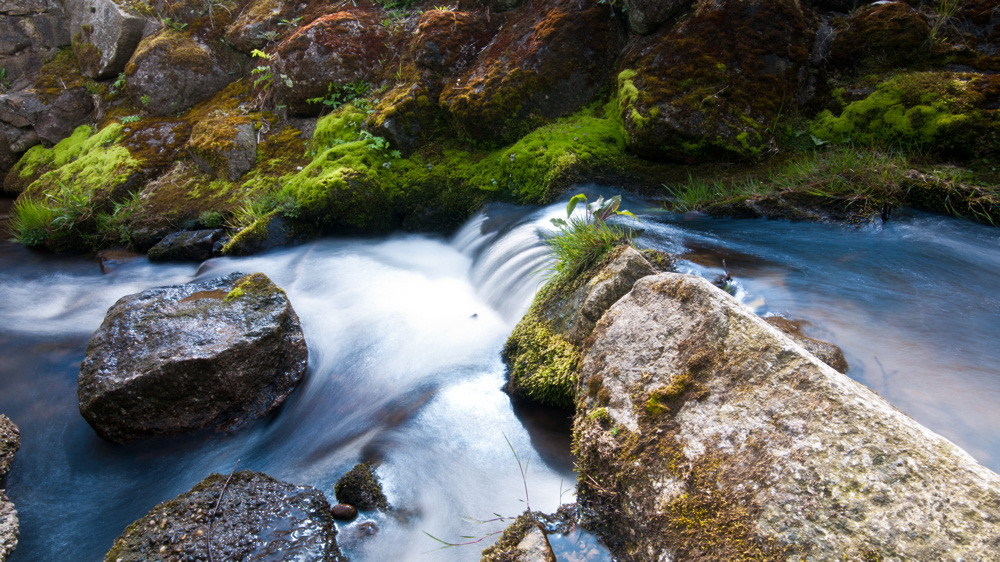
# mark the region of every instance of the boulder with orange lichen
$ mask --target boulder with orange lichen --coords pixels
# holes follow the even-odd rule
[[[514,140],[546,121],[569,114],[590,102],[607,80],[623,38],[607,4],[578,2],[574,0],[553,0],[527,4],[512,14],[494,39],[479,55],[469,70],[449,82],[439,100],[453,126],[461,137],[489,143],[506,143]]]
[[[225,53],[223,47],[206,44],[183,32],[165,27],[157,33],[143,40],[125,69],[126,91],[132,101],[154,115],[167,115],[181,112],[212,96],[234,80],[238,61],[230,58],[231,53]]]
[[[331,85],[342,86],[361,81],[370,82],[375,80],[381,71],[380,61],[386,51],[387,33],[372,9],[361,7],[352,8],[322,17],[312,22],[278,45],[271,64],[272,73],[288,78],[274,81],[278,103],[287,106],[292,113],[300,115],[318,115],[324,106],[319,103],[309,103],[308,100],[326,95]]]
[[[669,161],[744,160],[757,157],[766,151],[782,118],[794,113],[796,95],[800,87],[815,36],[809,15],[803,11],[797,0],[701,0],[692,15],[674,26],[637,40],[627,52],[617,79],[617,101],[630,149],[644,158]]]
[[[407,152],[412,151],[418,144],[434,134],[447,130],[444,115],[437,101],[447,82],[463,72],[476,58],[480,51],[492,37],[495,27],[482,13],[435,9],[424,12],[420,17],[415,32],[406,39],[402,47],[400,71],[405,81],[385,95],[365,122],[365,128],[388,139],[393,146]]]

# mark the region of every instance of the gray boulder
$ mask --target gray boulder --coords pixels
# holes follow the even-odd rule
[[[640,253],[630,246],[623,246],[616,250],[603,264],[575,276],[563,274],[548,282],[539,293],[530,309],[515,328],[505,345],[503,358],[508,368],[508,381],[503,389],[514,398],[533,401],[566,409],[573,409],[575,399],[580,347],[604,312],[629,291],[638,279],[657,272]]]
[[[253,123],[248,117],[239,116],[210,119],[195,124],[188,145],[188,152],[192,159],[203,173],[232,181],[236,181],[252,168],[256,162],[257,150],[257,141]]]
[[[241,471],[230,475],[212,474],[186,493],[156,506],[146,515],[128,527],[116,541],[105,557],[108,561],[135,562],[154,560],[287,560],[337,562],[347,560],[341,555],[336,538],[337,533],[330,506],[322,492],[310,486],[300,486],[276,480],[260,472]]]
[[[615,554],[623,559],[678,560],[697,558],[925,560],[992,559],[1000,549],[1000,478],[946,439],[926,429],[867,388],[832,369],[702,278],[667,273],[642,279],[601,318],[584,352],[580,387],[587,389],[575,419],[574,440],[578,465],[578,500],[583,508],[593,510],[598,531]]]
[[[125,69],[127,94],[135,104],[145,107],[152,115],[168,115],[183,111],[210,97],[232,82],[237,76],[230,73],[230,61],[205,44],[184,33],[168,28],[163,28],[157,33],[142,40]]]
[[[161,240],[148,251],[147,256],[150,261],[203,261],[212,257],[214,248],[217,242],[222,238],[224,231],[216,229],[212,230],[182,231],[170,234]]]
[[[122,72],[142,39],[147,19],[127,11],[115,0],[67,0],[67,6],[70,16],[70,33],[74,40],[73,45],[82,72],[88,77],[98,79],[110,78]]]
[[[92,337],[77,381],[80,412],[100,436],[116,442],[148,436],[173,434],[209,427],[232,431],[268,414],[280,405],[302,379],[307,365],[307,351],[299,321],[284,292],[262,274],[234,273],[228,276],[189,284],[156,288],[121,298],[109,311],[101,326]]]
[[[8,0],[0,4],[0,68],[5,69],[5,80],[14,80],[38,70],[46,60],[53,56],[59,48],[70,45],[69,22],[62,4],[57,0]]]
[[[629,26],[632,31],[644,35],[654,32],[661,24],[691,8],[695,0],[624,0],[627,11]]]
[[[17,514],[13,504],[6,495],[4,490],[0,488],[0,562],[5,561],[18,544],[19,528]],[[0,486],[4,485],[4,480],[9,470],[14,455],[20,446],[20,438],[19,431],[16,425],[4,415],[0,414]]]

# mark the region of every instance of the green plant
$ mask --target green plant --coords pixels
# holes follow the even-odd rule
[[[140,102],[141,102],[143,106],[148,106],[151,101],[151,99],[149,95],[142,95],[140,98]]]
[[[128,124],[138,122],[142,119],[140,115],[130,115],[128,116],[124,116],[119,119],[122,124]]]
[[[343,85],[328,84],[327,95],[306,99],[307,103],[313,104],[320,103],[334,111],[345,103],[352,103],[358,109],[366,112],[370,112],[370,106],[364,98],[372,91],[372,87],[370,83],[363,81],[358,81]]]
[[[286,19],[279,19],[278,25],[285,26],[291,28],[295,28],[299,26],[301,21],[304,18],[301,16],[294,18],[290,20]]]
[[[263,111],[266,105],[270,104],[273,100],[275,95],[274,86],[275,75],[269,63],[273,58],[273,56],[258,49],[254,49],[251,54],[253,58],[261,58],[269,64],[260,64],[251,71],[251,75],[255,77],[253,83],[254,88],[258,89],[258,96],[256,102],[259,109]],[[293,82],[286,74],[278,74],[277,77],[289,88],[293,88]],[[275,106],[275,109],[283,109],[283,106]]]
[[[102,246],[120,244],[127,246],[132,246],[131,230],[127,227],[132,218],[142,211],[141,191],[135,191],[130,193],[129,197],[123,201],[114,204],[112,213],[99,213],[96,218],[97,226],[97,234],[94,246]]]
[[[54,215],[52,209],[40,201],[22,198],[16,201],[13,207],[10,222],[10,228],[15,240],[25,246],[32,247],[41,245],[51,236],[49,231]]]
[[[554,218],[550,221],[559,229],[555,233],[543,236],[545,242],[555,253],[556,261],[552,268],[558,273],[567,272],[571,275],[576,275],[602,259],[609,250],[622,243],[630,243],[633,235],[633,230],[608,222],[612,217],[621,216],[635,217],[631,212],[619,209],[622,197],[618,195],[606,200],[601,196],[594,202],[588,203],[585,194],[577,194],[571,198],[567,206],[567,219]],[[573,213],[580,202],[585,203],[585,210],[582,217]]]
[[[264,39],[269,43],[276,41],[279,35],[279,33],[275,30],[269,30],[258,33],[258,38]]]
[[[940,0],[935,8],[935,14],[930,28],[929,39],[932,43],[938,39],[941,32],[950,22],[963,0]]]
[[[189,25],[183,22],[178,21],[168,17],[164,17],[162,21],[164,25],[176,31],[181,31]]]
[[[221,228],[225,223],[225,218],[223,214],[217,211],[203,211],[198,218],[198,222],[205,227],[211,229]]]

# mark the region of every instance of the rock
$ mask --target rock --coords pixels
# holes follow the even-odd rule
[[[332,517],[337,520],[350,521],[356,518],[358,514],[358,510],[354,506],[347,504],[341,504],[343,503],[334,505],[331,509]]]
[[[651,264],[633,247],[621,247],[601,264],[577,276],[561,274],[548,282],[538,293],[530,309],[515,328],[505,345],[502,356],[508,368],[508,380],[503,389],[515,399],[535,401],[552,406],[571,410],[575,404],[580,347],[604,312],[628,291],[638,279],[657,273]]]
[[[143,255],[126,249],[113,248],[97,252],[96,257],[103,273],[107,274],[112,272],[127,264],[143,258]]]
[[[113,306],[90,341],[78,378],[80,413],[102,437],[117,442],[148,436],[173,434],[209,427],[232,431],[268,414],[280,405],[301,380],[306,370],[307,350],[298,319],[284,292],[261,273],[250,274],[234,273],[225,277],[181,285],[156,288],[123,297]]]
[[[283,20],[288,22],[294,19],[292,12],[293,4],[279,0],[253,0],[238,16],[234,22],[226,28],[225,34],[227,40],[233,44],[235,48],[248,55],[255,49],[264,50],[268,45],[273,35],[275,39],[290,28],[286,25],[280,25]]]
[[[146,515],[131,525],[117,539],[104,560],[134,562],[153,560],[209,560],[208,544],[211,539],[211,556],[216,560],[277,560],[344,561],[337,543],[337,533],[328,502],[321,491],[309,486],[300,486],[280,481],[260,472],[240,471],[230,477],[214,473],[196,485],[188,492],[156,506]]]
[[[694,4],[694,0],[624,0],[630,29],[639,34],[644,35],[654,32],[660,25],[687,10]]]
[[[316,19],[277,46],[271,66],[275,75],[274,85],[278,103],[284,105],[295,115],[319,115],[324,106],[320,103],[310,103],[306,100],[327,96],[330,85],[343,86],[356,82],[374,82],[381,67],[380,60],[386,51],[387,34],[385,28],[380,24],[376,13],[365,7],[352,8]]]
[[[374,465],[370,462],[364,462],[358,464],[338,480],[334,489],[338,502],[351,505],[360,510],[374,510],[387,511],[389,507],[388,501],[382,490],[381,484],[374,470]]]
[[[126,91],[131,100],[154,115],[168,115],[184,111],[221,90],[237,77],[229,72],[234,69],[228,60],[208,46],[183,33],[170,28],[164,28],[157,33],[145,39],[140,43],[125,69]]]
[[[217,241],[222,238],[224,231],[219,229],[211,230],[183,231],[170,234],[165,237],[148,251],[147,256],[150,261],[203,261],[212,257],[214,248]]]
[[[188,146],[188,152],[203,173],[235,182],[255,165],[257,153],[257,141],[253,123],[247,116],[210,119],[194,124]]]
[[[597,530],[616,557],[682,560],[700,557],[790,559],[987,559],[1000,548],[1000,479],[950,442],[923,427],[870,390],[829,367],[700,277],[666,273],[642,279],[603,316],[585,348],[580,385],[587,389],[573,424],[578,473],[578,500],[582,509],[592,509]]]
[[[755,158],[770,149],[774,126],[782,117],[794,113],[794,104],[814,40],[814,29],[796,0],[752,1],[730,0],[700,0],[691,15],[672,27],[664,26],[658,32],[638,40],[626,54],[617,78],[617,103],[625,126],[628,149],[647,159],[687,162]]]
[[[861,73],[886,70],[915,63],[929,54],[928,45],[930,30],[928,23],[921,14],[904,2],[878,2],[860,10],[839,30],[833,42],[832,63],[840,69],[855,69]]]
[[[18,544],[19,528],[17,513],[13,504],[6,495],[4,490],[0,488],[0,562],[5,561]],[[20,447],[20,436],[18,427],[8,418],[0,413],[0,487],[4,484],[5,478],[9,471],[13,456]]]
[[[801,323],[777,316],[764,318],[767,323],[777,328],[816,357],[839,372],[846,373],[848,369],[848,365],[841,349],[833,344],[808,337],[801,333]]]
[[[590,102],[599,89],[605,85],[622,42],[609,5],[593,2],[580,3],[574,0],[551,0],[527,4],[513,14],[491,43],[481,52],[470,69],[449,82],[439,99],[460,137],[499,144],[511,142],[549,120],[570,114]]]
[[[20,436],[18,427],[8,418],[4,415],[0,414],[0,483],[2,483],[9,471],[13,457],[20,447]]]
[[[73,47],[83,73],[90,78],[101,79],[114,77],[123,71],[143,37],[143,32],[147,24],[147,19],[129,12],[115,0],[67,0],[67,7],[70,17],[70,35],[74,38]]]
[[[29,75],[38,70],[44,62],[56,54],[57,49],[70,45],[69,21],[62,3],[57,0],[22,0],[4,2],[0,7],[0,68],[4,68],[4,79],[10,81]]]
[[[483,550],[480,562],[556,562],[556,558],[541,526],[538,520],[546,518],[543,514],[526,511],[507,527],[495,544]]]
[[[811,8],[815,10],[832,11],[842,13],[848,13],[861,6],[872,3],[871,0],[801,0],[803,5]]]

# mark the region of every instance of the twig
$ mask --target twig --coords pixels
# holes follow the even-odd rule
[[[208,558],[209,562],[213,562],[212,552],[211,548],[212,544],[211,538],[212,532],[212,525],[218,509],[227,487],[241,459],[237,459],[232,470],[226,480],[224,484],[211,514],[210,514],[207,533],[206,532]]]

